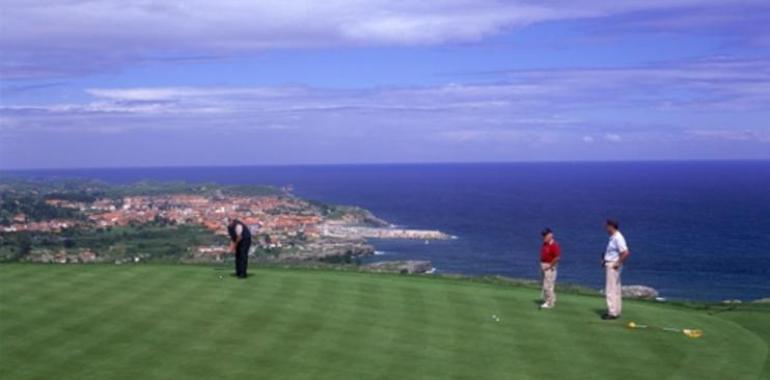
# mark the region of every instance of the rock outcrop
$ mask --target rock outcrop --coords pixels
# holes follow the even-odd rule
[[[309,243],[303,246],[297,246],[296,249],[290,249],[283,252],[278,255],[270,257],[260,257],[260,259],[267,259],[267,261],[282,262],[286,263],[297,262],[318,261],[328,263],[351,263],[362,257],[374,254],[374,247],[366,242],[364,239],[344,239],[323,238]]]
[[[354,225],[335,223],[326,223],[321,227],[324,236],[343,238],[351,238],[360,239],[364,238],[389,239],[431,240],[444,240],[455,239],[456,237],[437,230],[406,229],[389,227],[385,228]]]
[[[653,288],[647,286],[639,285],[631,285],[627,286],[622,286],[622,295],[624,298],[647,299],[654,299],[658,298],[659,294],[657,290]]]
[[[431,261],[413,260],[409,260],[405,261],[384,261],[372,263],[363,266],[363,269],[380,272],[392,272],[405,274],[420,273],[427,273],[432,271],[433,267]]]

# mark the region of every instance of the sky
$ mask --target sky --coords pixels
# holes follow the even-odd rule
[[[766,0],[568,0],[306,1],[0,0],[0,169],[172,166],[542,161],[770,159],[770,3]]]

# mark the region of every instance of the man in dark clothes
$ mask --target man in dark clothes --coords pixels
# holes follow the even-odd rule
[[[232,219],[228,225],[228,233],[231,239],[230,248],[230,252],[235,253],[235,274],[237,277],[242,279],[247,277],[247,269],[248,253],[251,246],[251,234],[247,225],[237,219]]]

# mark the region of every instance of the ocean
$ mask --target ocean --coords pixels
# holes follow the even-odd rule
[[[737,299],[750,300],[770,296],[770,161],[700,161],[696,162],[626,162],[354,165],[91,169],[13,171],[2,175],[93,178],[115,183],[128,183],[140,180],[176,180],[238,184],[292,185],[297,196],[333,203],[358,205],[395,224],[412,228],[437,229],[458,236],[457,240],[435,242],[378,240],[372,242],[381,254],[367,260],[429,259],[439,272],[538,278],[537,261],[541,242],[539,233],[545,226],[552,227],[564,253],[557,280],[597,288],[604,286],[600,258],[608,239],[602,224],[608,216],[619,220],[632,254],[622,276],[625,285],[640,284],[655,287],[665,298],[709,300]]]

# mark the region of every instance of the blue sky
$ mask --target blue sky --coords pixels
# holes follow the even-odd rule
[[[770,159],[770,2],[749,0],[585,1],[337,1],[322,2],[166,1],[5,1],[0,6],[0,168],[419,162],[534,161],[684,159]]]

